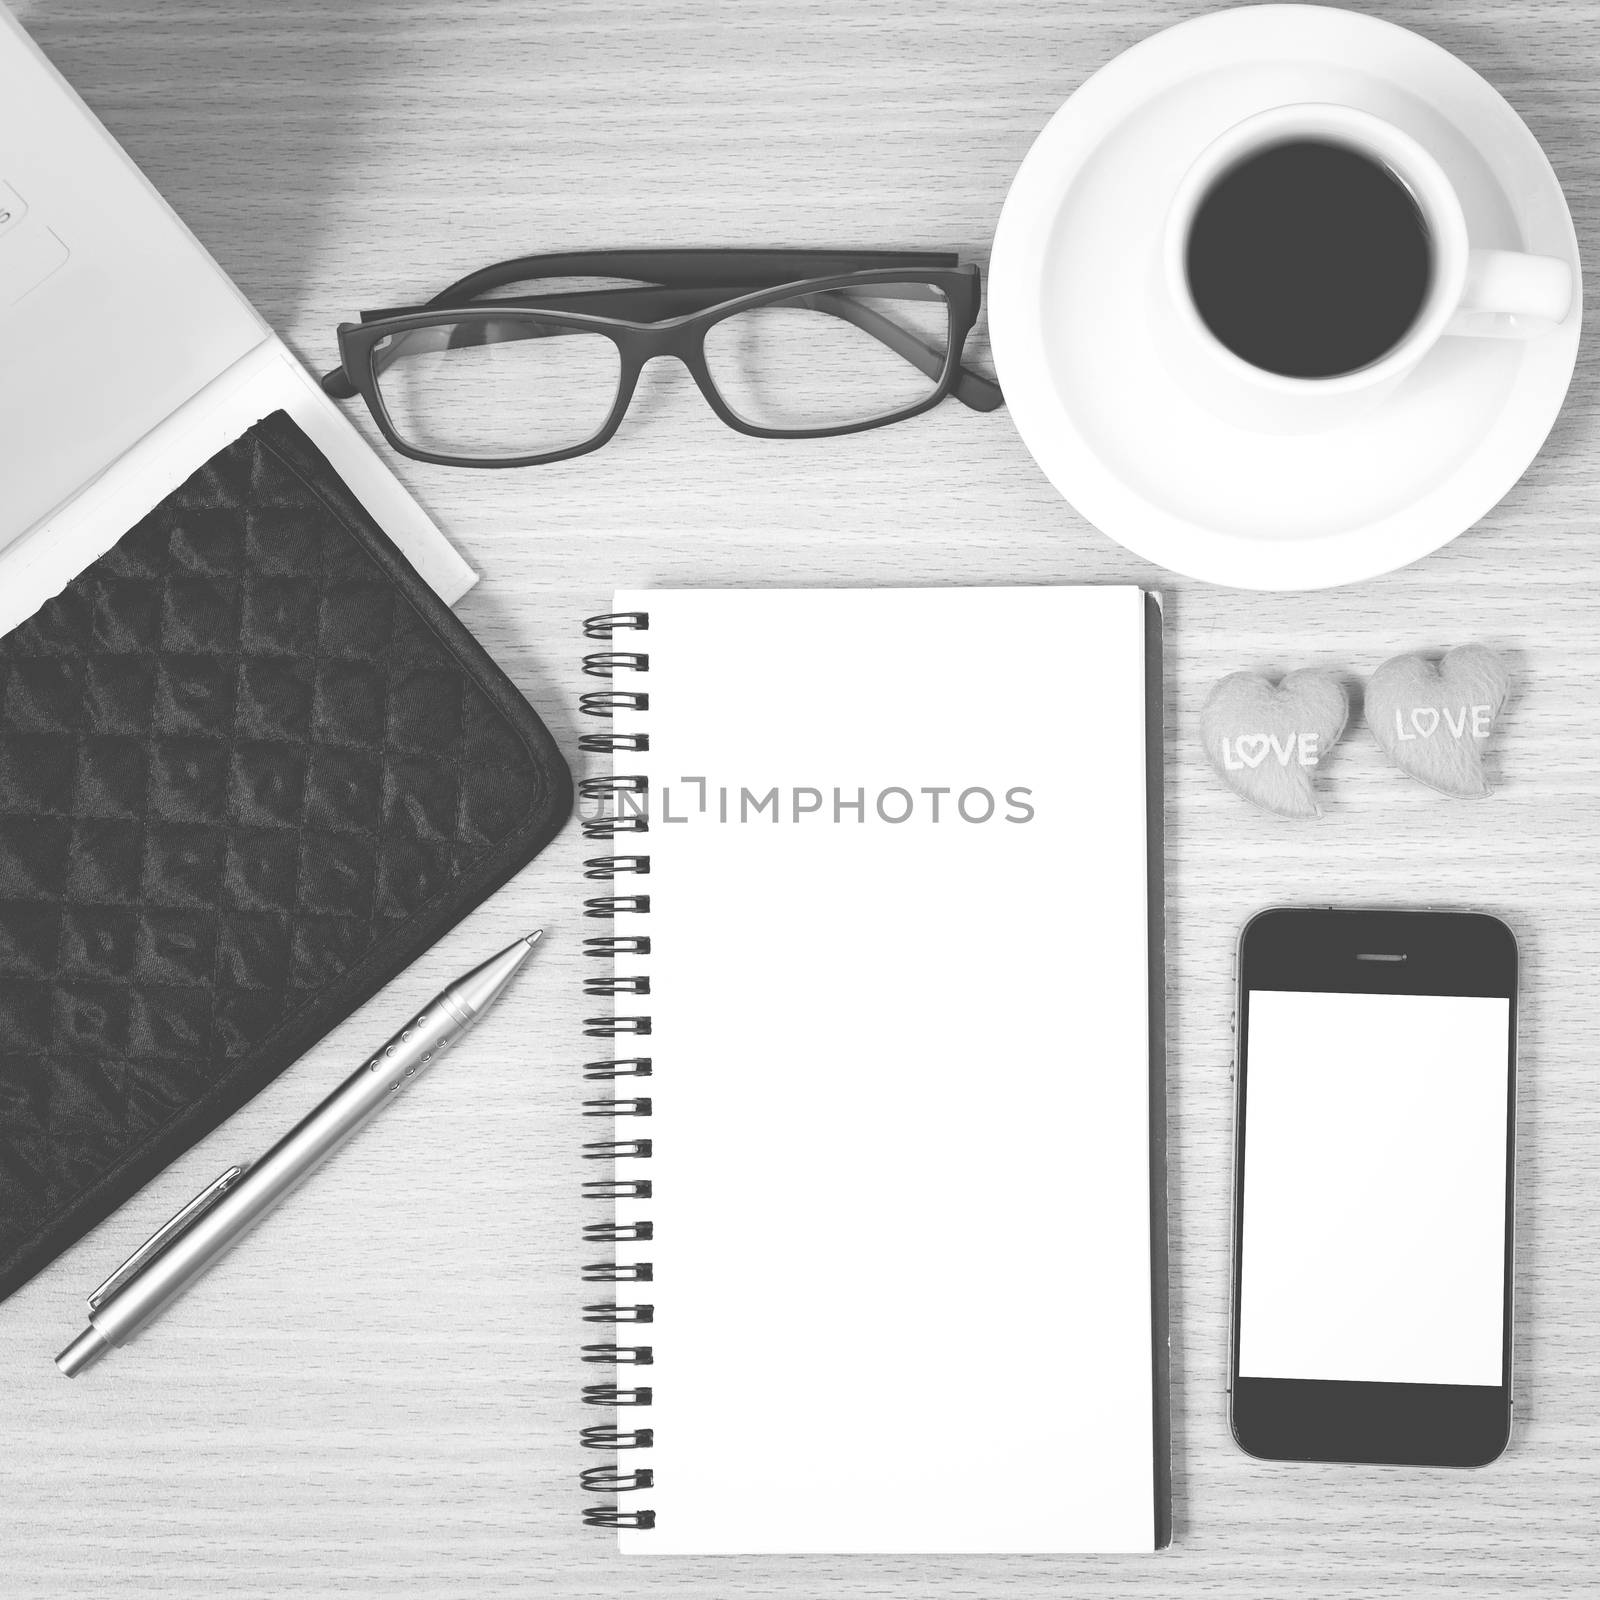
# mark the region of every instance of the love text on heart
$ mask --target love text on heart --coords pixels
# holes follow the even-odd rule
[[[1472,704],[1456,708],[1414,707],[1407,713],[1398,707],[1395,712],[1397,742],[1431,738],[1443,726],[1453,738],[1459,740],[1469,735],[1476,739],[1486,739],[1492,731],[1493,708],[1486,704]],[[1406,730],[1408,719],[1411,731]]]
[[[1291,732],[1285,740],[1274,734],[1248,734],[1222,740],[1221,751],[1225,770],[1236,771],[1259,768],[1270,754],[1281,767],[1287,768],[1292,762],[1301,767],[1315,767],[1319,758],[1320,734],[1316,732]]]

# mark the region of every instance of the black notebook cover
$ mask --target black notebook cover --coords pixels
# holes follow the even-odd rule
[[[558,831],[572,808],[571,776],[546,728],[503,673],[408,564],[298,428],[279,412],[224,449],[19,629],[0,641],[0,1297],[9,1294],[254,1094],[533,857]]]

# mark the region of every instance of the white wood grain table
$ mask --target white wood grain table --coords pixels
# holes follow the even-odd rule
[[[1177,581],[1109,544],[1053,494],[1002,414],[981,418],[952,403],[905,427],[809,444],[753,442],[717,424],[680,369],[651,368],[622,434],[599,455],[533,471],[469,474],[399,462],[400,472],[485,575],[460,612],[544,715],[576,765],[579,624],[619,585],[1146,582],[1168,598],[1171,1203],[1175,1548],[1145,1560],[876,1558],[621,1562],[606,1535],[578,1527],[580,1282],[580,840],[573,830],[368,1007],[0,1310],[0,1594],[215,1595],[889,1595],[1571,1593],[1594,1588],[1600,1479],[1600,909],[1600,556],[1593,337],[1560,423],[1526,479],[1470,534],[1408,571],[1330,595],[1253,596]],[[1176,0],[762,0],[497,4],[489,0],[23,0],[22,20],[270,321],[314,364],[328,364],[335,322],[363,307],[415,300],[472,267],[526,251],[633,244],[889,245],[962,248],[984,258],[1008,180],[1038,128],[1087,74],[1144,34],[1202,8]],[[1517,1432],[1509,1455],[1478,1474],[1259,1464],[1236,1452],[1225,1423],[1231,941],[1251,908],[1314,895],[1345,902],[1474,904],[1504,914],[1520,931],[1525,961],[1517,1261]],[[1227,669],[1320,663],[1362,676],[1393,652],[1472,639],[1506,649],[1518,670],[1492,802],[1450,805],[1399,777],[1360,735],[1332,763],[1332,814],[1303,831],[1254,815],[1221,791],[1196,754],[1196,711],[1208,682]],[[61,1380],[49,1359],[82,1322],[82,1296],[130,1246],[231,1160],[257,1152],[442,981],[536,922],[551,932],[535,969],[456,1061],[421,1083],[147,1337],[77,1384]],[[1590,261],[1600,260],[1600,7],[1590,0],[1367,5],[1452,47],[1508,95],[1552,154]],[[1031,1369],[1025,1298],[995,1310],[995,1380],[1025,1397]],[[840,1451],[870,1451],[893,1471],[896,1447],[864,1418]],[[766,1442],[730,1445],[729,1473],[757,1471]],[[1060,704],[1040,733],[1068,733],[1074,706]]]

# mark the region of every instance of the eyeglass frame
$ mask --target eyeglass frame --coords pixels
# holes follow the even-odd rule
[[[323,376],[322,388],[333,399],[363,398],[385,440],[406,457],[434,464],[491,469],[547,464],[593,452],[614,438],[632,400],[642,368],[658,356],[675,356],[688,369],[714,414],[735,431],[762,438],[824,438],[865,431],[918,416],[952,395],[974,410],[992,411],[1004,403],[998,384],[962,366],[963,349],[981,308],[980,268],[948,252],[681,249],[677,250],[569,252],[515,258],[480,270],[454,283],[421,307],[375,310],[337,328],[341,365]],[[395,428],[382,397],[374,357],[384,338],[445,323],[500,322],[519,316],[606,336],[617,348],[620,362],[615,400],[599,430],[586,441],[556,450],[509,457],[465,456],[432,452],[407,442]],[[877,283],[923,282],[943,292],[949,318],[949,342],[938,372],[928,370],[937,353],[897,324],[871,334],[934,380],[932,392],[913,404],[866,420],[825,428],[767,428],[741,419],[720,395],[705,356],[704,338],[714,324],[755,308],[810,293]],[[482,301],[476,296],[507,284],[537,279],[588,276],[647,279],[634,286]],[[575,303],[662,307],[724,290],[735,290],[733,297],[659,319],[621,318],[573,308]],[[810,268],[808,276],[792,277],[795,268]]]

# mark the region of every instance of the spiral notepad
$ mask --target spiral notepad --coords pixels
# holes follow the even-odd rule
[[[599,771],[582,785],[590,858],[589,1016],[587,1281],[585,1518],[635,1553],[1135,1551],[1167,1543],[1165,1204],[1162,1153],[1159,617],[1151,598],[1130,587],[962,590],[622,592],[588,627],[585,748]]]

